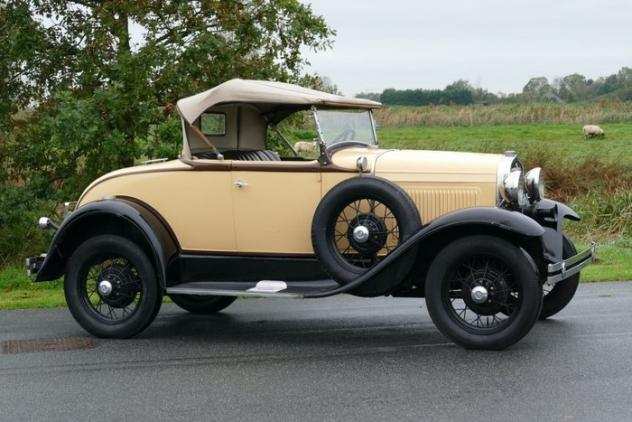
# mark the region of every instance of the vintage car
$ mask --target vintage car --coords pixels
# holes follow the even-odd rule
[[[59,225],[43,216],[39,226],[56,230],[48,254],[27,259],[27,268],[37,282],[65,277],[65,294],[70,311],[81,326],[97,337],[127,338],[143,331],[157,315],[165,294],[188,312],[208,314],[223,310],[239,297],[321,298],[344,293],[362,296],[425,297],[429,313],[440,332],[465,348],[504,349],[527,334],[538,318],[550,317],[569,303],[578,287],[579,272],[594,257],[594,246],[578,254],[562,229],[564,219],[579,220],[579,216],[566,205],[543,198],[544,186],[539,167],[527,173],[514,153],[485,154],[379,148],[372,111],[382,106],[377,102],[339,96],[282,83],[236,79],[177,102],[177,110],[182,119],[183,145],[180,158],[123,169],[104,175],[90,184]],[[278,125],[297,113],[313,118],[316,147],[312,159],[293,154],[284,158],[267,146]]]

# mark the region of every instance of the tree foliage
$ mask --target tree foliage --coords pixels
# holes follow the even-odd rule
[[[312,9],[298,0],[137,0],[8,0],[0,2],[0,185],[3,196],[13,191],[11,198],[37,198],[54,200],[77,197],[87,183],[105,172],[131,164],[136,159],[177,155],[181,126],[172,111],[177,99],[211,87],[235,77],[297,82],[336,89],[334,85],[317,77],[303,74],[303,49],[324,49],[330,46],[334,33]],[[29,192],[17,195],[14,190]],[[11,201],[0,200],[5,205]]]
[[[385,90],[381,93],[363,92],[355,95],[359,98],[365,98],[380,101],[387,105],[404,105],[413,106],[454,104],[458,105],[477,104],[533,102],[569,102],[588,101],[603,98],[611,98],[626,101],[632,101],[632,68],[623,67],[615,74],[594,80],[577,73],[571,74],[557,79],[552,83],[545,77],[533,77],[525,85],[521,93],[505,95],[492,93],[482,88],[473,86],[466,81],[459,80],[447,86],[443,89],[413,89],[399,90],[391,88]]]
[[[389,105],[409,105],[454,104],[463,105],[472,103],[474,96],[474,89],[467,81],[459,80],[449,85],[444,89],[416,89],[398,90],[390,88],[383,91],[380,98],[383,103]]]
[[[548,79],[545,77],[536,77],[530,79],[524,87],[522,93],[527,101],[551,101],[559,98],[554,88],[549,83]]]
[[[322,18],[297,0],[124,1],[78,0],[10,0],[0,8],[2,29],[1,66],[2,75],[0,121],[4,122],[4,135],[21,154],[14,154],[20,162],[15,167],[22,177],[45,176],[53,186],[60,180],[69,181],[76,172],[89,178],[108,170],[132,163],[133,159],[155,151],[176,151],[161,147],[161,128],[172,127],[161,108],[182,97],[218,84],[233,77],[285,80],[299,80],[304,62],[301,52],[304,47],[321,49],[329,46],[333,34]],[[14,120],[18,113],[24,114],[19,124]],[[29,161],[40,156],[44,162]],[[22,131],[16,131],[18,125],[23,125]]]

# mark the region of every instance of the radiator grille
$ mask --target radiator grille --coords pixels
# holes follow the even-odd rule
[[[448,189],[431,189],[410,188],[404,187],[417,206],[424,224],[444,214],[458,209],[465,208],[474,207],[478,205],[480,190],[476,188]]]

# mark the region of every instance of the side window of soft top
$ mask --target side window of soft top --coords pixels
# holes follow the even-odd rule
[[[207,112],[202,114],[200,118],[200,128],[203,133],[208,136],[226,136],[226,113],[211,112]]]

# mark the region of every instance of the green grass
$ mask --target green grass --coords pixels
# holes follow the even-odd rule
[[[597,262],[585,268],[582,272],[582,281],[590,282],[611,281],[632,281],[632,241],[623,239],[605,244],[598,245],[597,254]],[[581,244],[577,246],[580,251],[587,247],[586,245]]]
[[[42,308],[48,308],[65,307],[66,305],[63,289],[63,281],[59,280],[51,282],[46,282],[34,283],[26,274],[25,270],[21,266],[12,265],[0,270],[0,310]],[[164,302],[169,303],[170,299],[165,297]]]
[[[33,283],[27,275],[23,267],[17,266],[8,266],[0,271],[0,309],[52,308],[54,307],[65,306],[65,302],[62,285],[61,281],[42,283]]]
[[[592,157],[623,163],[632,164],[632,123],[614,123],[601,125],[606,133],[605,139],[583,139],[581,124],[527,124],[439,127],[435,126],[401,127],[382,127],[379,131],[379,136],[382,146],[394,148],[445,150],[498,153],[508,150],[516,150],[522,157],[544,150],[549,154],[570,160],[580,160]]]

